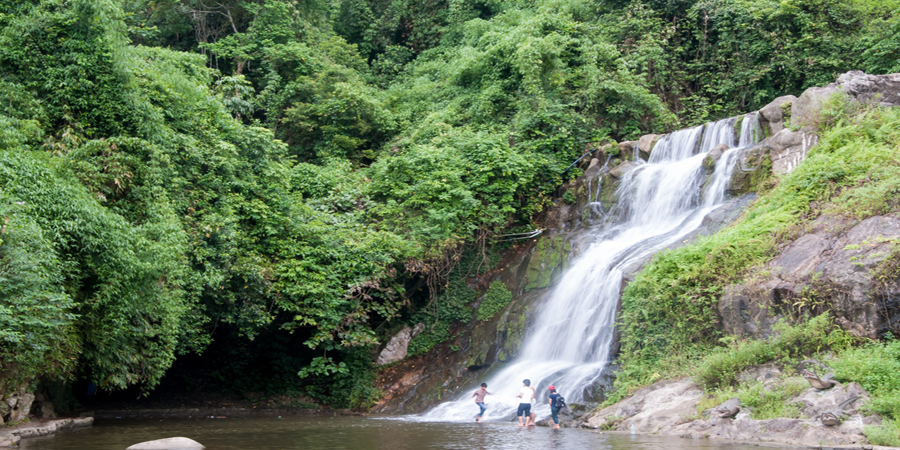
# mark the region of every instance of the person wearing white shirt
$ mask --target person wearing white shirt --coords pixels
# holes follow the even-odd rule
[[[534,425],[534,419],[531,413],[532,402],[535,397],[535,391],[530,385],[531,383],[529,379],[525,379],[517,397],[521,399],[517,412],[517,415],[519,423],[518,427],[526,427]]]

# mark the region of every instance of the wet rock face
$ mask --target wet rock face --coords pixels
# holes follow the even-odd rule
[[[714,171],[718,161],[724,153],[726,151],[731,147],[725,144],[719,144],[710,151],[707,155],[703,162],[703,166],[707,173],[711,175]]]
[[[526,270],[526,283],[524,289],[529,290],[549,287],[557,281],[567,266],[567,258],[572,249],[571,243],[567,242],[564,236],[563,235],[547,236],[539,239],[532,254]]]
[[[644,135],[639,139],[638,143],[640,155],[643,160],[648,160],[653,147],[662,135],[648,134],[649,135]]]
[[[630,161],[625,161],[618,165],[610,171],[610,176],[611,176],[617,179],[621,179],[624,174],[628,172],[635,167],[634,163]]]
[[[769,272],[770,276],[756,277],[759,281],[728,287],[720,299],[718,309],[724,331],[730,334],[761,337],[767,335],[773,323],[783,317],[790,317],[797,312],[791,309],[798,298],[809,298],[822,304],[809,305],[831,310],[838,324],[856,336],[874,338],[888,331],[900,332],[896,322],[890,319],[893,312],[889,305],[873,301],[874,284],[870,272],[879,263],[889,256],[892,248],[900,237],[900,218],[888,216],[874,216],[856,224],[836,218],[823,218],[815,222],[810,230],[790,243],[759,272]]]

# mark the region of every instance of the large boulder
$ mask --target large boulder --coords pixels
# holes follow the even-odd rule
[[[183,437],[171,437],[173,438],[168,438],[144,442],[129,446],[126,450],[185,450],[204,449],[205,446],[191,439]]]
[[[647,134],[649,135],[644,135],[639,138],[638,145],[641,158],[646,160],[650,158],[649,157],[653,147],[662,135],[652,134]]]
[[[10,408],[8,419],[10,423],[18,422],[28,417],[30,413],[31,406],[35,398],[34,394],[22,391],[19,391],[11,396],[7,401],[7,403]]]
[[[377,366],[388,364],[405,359],[408,353],[408,346],[412,338],[424,330],[425,325],[420,323],[413,328],[405,326],[395,335],[391,339],[379,354],[375,362]]]
[[[870,272],[891,254],[892,245],[900,238],[900,219],[890,216],[873,216],[858,223],[831,216],[823,216],[812,224],[807,232],[788,244],[765,266],[758,270],[759,275],[747,276],[748,282],[726,288],[718,303],[720,323],[724,331],[730,334],[763,337],[769,334],[772,326],[779,318],[795,315],[799,298],[804,299],[807,308],[823,307],[830,310],[836,322],[849,332],[860,337],[874,338],[888,331],[900,332],[900,328],[892,318],[891,307],[874,298],[875,286]]]
[[[630,158],[633,153],[635,148],[639,146],[639,141],[624,141],[617,144],[616,147],[618,149],[620,157],[626,158]]]
[[[797,96],[789,95],[777,98],[764,107],[759,112],[759,119],[760,125],[766,132],[766,136],[772,136],[779,132],[785,128],[785,122],[789,120],[791,109],[793,102],[797,100]]]
[[[626,173],[635,167],[635,165],[633,162],[626,160],[612,169],[609,173],[609,175],[615,178],[620,179]]]
[[[823,87],[808,88],[796,101],[792,102],[790,123],[791,127],[814,127],[820,123],[822,106],[824,102],[835,93],[840,92],[846,95],[851,101],[864,104],[875,103],[885,106],[895,106],[900,105],[900,73],[887,75],[872,75],[859,71],[850,71],[839,76],[836,82]]]
[[[733,196],[742,195],[756,190],[760,182],[765,179],[770,175],[771,153],[771,149],[767,146],[763,144],[746,149],[739,150],[738,160],[732,174],[728,189],[728,193]]]
[[[812,87],[803,92],[799,97],[789,96],[778,97],[759,111],[759,120],[768,137],[763,143],[771,149],[772,172],[777,175],[788,174],[804,160],[808,152],[818,141],[817,131],[823,120],[822,113],[825,104],[834,94],[841,93],[852,102],[864,104],[876,103],[885,106],[900,106],[900,74],[882,75],[870,75],[860,71],[851,71],[840,76],[835,82],[823,87]]]
[[[863,103],[867,103],[876,101],[883,106],[900,106],[900,73],[884,75],[873,75],[867,74],[861,71],[851,71],[840,75],[835,83],[854,100]]]
[[[730,147],[726,144],[719,144],[711,150],[703,160],[703,166],[708,174],[712,174],[716,167],[717,162],[721,157]]]
[[[615,404],[591,413],[586,417],[583,426],[590,428],[629,430],[632,425],[637,432],[644,433],[656,433],[662,428],[673,424],[682,423],[689,418],[696,415],[696,408],[702,397],[703,391],[690,377],[679,380],[672,380],[662,381],[637,391],[629,398]]]

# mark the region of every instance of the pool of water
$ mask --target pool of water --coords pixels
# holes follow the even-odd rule
[[[472,449],[527,450],[531,449],[664,450],[690,450],[713,449],[743,450],[758,449],[758,446],[705,440],[694,440],[671,437],[618,435],[580,429],[518,428],[512,423],[458,423],[418,422],[393,418],[365,417],[287,416],[283,418],[236,418],[187,420],[165,419],[117,420],[97,421],[92,428],[73,431],[65,431],[53,436],[22,439],[20,450],[122,450],[133,444],[150,440],[179,436],[189,437],[207,446],[208,450],[355,450]]]

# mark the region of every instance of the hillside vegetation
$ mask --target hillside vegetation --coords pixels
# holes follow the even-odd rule
[[[459,280],[489,268],[496,235],[535,229],[560,184],[581,173],[569,164],[598,143],[669,130],[759,108],[778,96],[829,83],[842,71],[900,72],[900,3],[896,0],[637,0],[633,1],[359,0],[0,0],[0,394],[48,380],[93,382],[104,390],[156,387],[175,361],[201,358],[217,388],[240,391],[301,392],[336,407],[365,407],[375,399],[369,350],[392,329],[406,323],[428,323],[430,344],[448,338],[449,323],[473,319],[474,292]],[[696,330],[663,338],[661,329],[631,330],[647,344],[624,343],[642,367],[656,364],[664,352],[717,343],[704,304],[745,267],[763,260],[776,240],[816,199],[831,200],[857,213],[876,206],[868,198],[886,198],[897,186],[864,184],[869,191],[840,190],[879,170],[896,174],[896,144],[895,113],[872,112],[832,128],[817,153],[731,232],[659,259],[626,292],[627,315],[659,316],[663,305],[690,295],[699,310],[678,318],[678,330]],[[844,149],[863,138],[872,158],[851,158]]]

